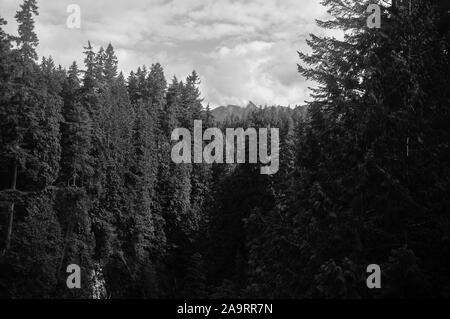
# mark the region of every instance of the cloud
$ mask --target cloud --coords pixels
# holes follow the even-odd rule
[[[203,85],[206,100],[217,100],[225,104],[246,105],[249,100],[259,104],[276,104],[285,105],[301,104],[306,97],[305,91],[302,87],[306,88],[305,83],[296,71],[296,53],[288,54],[290,46],[286,44],[275,42],[254,41],[246,44],[239,44],[233,47],[222,46],[218,48],[207,57],[199,70],[206,80]]]
[[[83,58],[82,49],[89,39],[96,47],[112,42],[119,58],[119,67],[127,73],[141,65],[159,62],[165,67],[166,75],[169,79],[175,74],[181,79],[196,68],[202,79],[201,87],[205,100],[215,106],[226,104],[245,104],[249,99],[258,104],[300,104],[308,97],[307,84],[296,71],[297,50],[306,50],[305,40],[310,32],[323,33],[315,24],[315,19],[323,19],[327,12],[317,1],[305,0],[188,0],[96,0],[46,0],[39,2],[40,14],[36,21],[36,29],[40,40],[39,55],[52,55],[56,62],[67,66],[74,60],[82,64]],[[66,28],[67,6],[73,3],[80,5],[82,12],[82,28],[78,30]],[[18,8],[18,0],[2,0],[2,13],[11,23]],[[7,31],[14,32],[15,26],[12,22]]]

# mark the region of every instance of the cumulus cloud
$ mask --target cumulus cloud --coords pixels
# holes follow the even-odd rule
[[[159,62],[164,66],[168,79],[175,75],[182,79],[195,68],[201,76],[202,82],[201,86],[205,101],[213,106],[228,104],[244,105],[250,100],[257,104],[268,104],[292,105],[302,103],[308,96],[307,84],[296,71],[297,50],[306,50],[305,40],[309,33],[323,33],[315,24],[315,20],[326,17],[326,11],[317,0],[188,0],[96,0],[46,0],[39,2],[40,14],[36,21],[36,28],[40,41],[39,54],[45,56],[50,55],[59,63],[67,67],[73,59],[82,64],[83,59],[82,48],[89,40],[98,47],[112,42],[119,58],[119,66],[126,74],[140,65]],[[73,3],[80,5],[82,12],[82,28],[78,30],[66,28],[67,6]],[[14,33],[13,17],[19,5],[18,0],[2,0],[2,14],[10,23],[7,31]]]

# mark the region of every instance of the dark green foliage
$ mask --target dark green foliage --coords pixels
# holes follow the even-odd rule
[[[447,152],[448,143],[441,139],[449,134],[444,130],[436,129],[443,118],[448,118],[448,94],[434,91],[442,85],[448,86],[448,58],[443,54],[448,46],[448,34],[439,34],[436,29],[439,19],[433,4],[423,1],[414,2],[411,12],[403,10],[397,14],[384,16],[383,29],[379,31],[365,29],[364,20],[357,20],[358,12],[370,3],[363,1],[355,1],[346,5],[340,2],[325,1],[336,18],[331,22],[319,22],[324,27],[339,27],[348,31],[344,41],[327,38],[312,37],[309,43],[313,50],[311,55],[299,54],[304,63],[298,68],[302,74],[320,83],[314,91],[314,101],[309,104],[309,119],[298,127],[298,195],[291,214],[298,214],[300,223],[298,227],[303,239],[297,242],[299,246],[306,246],[314,259],[309,261],[304,272],[299,273],[299,279],[306,284],[311,270],[322,278],[337,273],[329,259],[340,260],[347,258],[362,276],[365,266],[376,260],[387,261],[390,251],[407,245],[411,255],[409,267],[431,267],[426,271],[437,277],[447,278],[446,270],[438,274],[432,265],[438,260],[432,247],[446,246],[443,234],[450,224],[445,216],[448,204],[441,190],[448,189],[448,173],[444,158],[439,155]],[[353,283],[341,280],[343,286],[322,279],[320,296],[337,297],[368,297],[367,292],[356,289]],[[419,270],[410,270],[408,282],[427,282]],[[403,286],[396,282],[390,296],[406,297]],[[314,293],[318,282],[311,282],[304,291]],[[435,236],[425,235],[430,227],[439,231]],[[434,290],[433,295],[439,296],[445,284]],[[386,272],[390,284],[396,280]],[[422,290],[417,283],[414,292]],[[440,80],[432,78],[440,73]],[[437,220],[442,224],[435,228]],[[431,172],[440,172],[438,177]]]
[[[4,298],[47,298],[56,297],[57,283],[59,272],[59,259],[62,253],[63,241],[63,235],[53,206],[54,198],[54,192],[50,190],[40,193],[33,194],[26,197],[16,211],[14,232],[12,237],[10,250],[0,261],[0,295]]]
[[[382,7],[383,21],[381,30],[367,29],[365,11],[371,0],[322,1],[333,17],[330,21],[317,21],[320,27],[346,30],[343,40],[312,35],[308,42],[312,53],[300,55],[299,73],[317,84],[307,105],[295,108],[250,106],[228,117],[223,109],[221,123],[216,123],[209,105],[204,109],[199,87],[201,78],[194,70],[183,82],[174,77],[168,86],[161,64],[140,67],[126,78],[118,69],[118,60],[111,43],[96,50],[89,41],[84,50],[84,71],[73,63],[68,70],[55,66],[52,58],[44,58],[38,65],[33,17],[38,14],[35,0],[25,0],[17,14],[18,38],[3,32],[4,20],[0,18],[0,297],[11,298],[176,298],[393,298],[450,297],[449,147],[449,113],[450,91],[449,30],[443,2],[414,1],[411,10],[398,2]],[[280,169],[276,175],[260,175],[260,164],[174,164],[171,159],[171,132],[180,126],[192,130],[195,120],[203,120],[203,127],[280,128]],[[82,269],[82,290],[69,290],[66,286],[66,266],[77,263]],[[367,290],[367,265],[375,263],[382,267],[382,290]]]
[[[184,298],[197,299],[205,298],[208,296],[208,292],[206,290],[206,269],[204,265],[203,257],[200,253],[196,253],[191,256],[186,272],[186,275],[184,279],[184,286],[182,294]]]
[[[33,15],[38,15],[38,9],[37,5],[36,0],[25,0],[20,6],[20,10],[16,13],[15,18],[18,24],[18,33],[19,37],[15,38],[21,55],[24,61],[32,60],[36,60],[38,57],[35,49],[39,42],[37,36],[34,31],[34,22]]]

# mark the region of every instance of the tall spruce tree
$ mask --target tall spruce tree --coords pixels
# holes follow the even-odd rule
[[[363,11],[370,3],[366,1],[339,2],[323,1],[335,19],[318,24],[323,27],[346,30],[344,40],[312,36],[308,42],[312,49],[312,54],[299,54],[304,63],[298,69],[306,77],[319,83],[313,91],[313,101],[309,103],[309,119],[300,129],[297,163],[299,179],[295,209],[301,222],[298,230],[308,235],[302,239],[308,245],[300,281],[313,296],[365,296],[365,292],[355,288],[355,283],[360,281],[366,264],[371,260],[390,260],[406,255],[418,256],[413,267],[420,265],[429,270],[436,266],[424,261],[436,259],[433,250],[424,250],[422,244],[425,239],[432,246],[440,246],[441,236],[426,237],[427,227],[422,228],[419,235],[413,225],[435,223],[446,204],[435,197],[432,205],[429,197],[423,195],[434,193],[436,188],[424,180],[423,165],[427,165],[429,172],[437,169],[441,147],[430,141],[443,138],[447,132],[426,129],[437,124],[435,115],[445,118],[449,114],[437,105],[442,105],[447,97],[432,92],[443,83],[448,83],[448,77],[437,71],[437,66],[448,70],[444,36],[437,32],[438,17],[436,4],[418,1],[406,6],[397,2],[390,7],[383,7],[383,24],[381,30],[367,28]],[[404,297],[430,293],[421,273],[428,270],[418,268],[415,272],[396,274],[404,278],[404,285],[414,284],[422,289],[408,290],[394,284],[389,288],[392,295]],[[439,82],[431,81],[433,73],[444,77]],[[424,149],[434,150],[430,159],[423,153]],[[309,281],[310,271],[316,274],[315,280]],[[405,253],[391,253],[395,249],[404,249]],[[443,222],[440,232],[449,227]],[[435,53],[432,57],[428,54],[431,47]],[[448,173],[438,169],[442,177]],[[342,274],[348,269],[349,278]],[[443,182],[442,189],[449,187]]]
[[[24,1],[16,15],[18,26],[19,36],[15,38],[18,47],[11,53],[14,57],[14,61],[10,67],[13,73],[8,82],[8,95],[2,100],[1,117],[4,123],[2,151],[3,162],[8,162],[10,176],[10,189],[15,190],[18,186],[23,186],[22,190],[35,190],[50,185],[58,175],[60,150],[59,144],[60,98],[45,83],[42,72],[35,61],[37,57],[35,49],[38,42],[34,29],[33,15],[37,14],[36,1]],[[14,216],[14,203],[11,203],[5,241],[3,251],[4,255],[10,246]]]

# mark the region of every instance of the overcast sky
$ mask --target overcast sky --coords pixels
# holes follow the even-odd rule
[[[245,105],[250,100],[259,105],[289,105],[302,104],[308,97],[308,83],[296,72],[297,51],[307,51],[306,41],[309,33],[322,34],[322,30],[315,25],[315,19],[323,19],[327,13],[317,0],[39,0],[38,4],[40,14],[36,19],[36,29],[40,42],[38,53],[42,56],[52,56],[57,63],[67,67],[75,59],[81,66],[83,59],[82,49],[89,39],[95,48],[112,43],[119,59],[119,67],[126,75],[140,65],[159,62],[163,65],[168,81],[175,75],[181,80],[194,69],[200,74],[202,82],[201,87],[204,100],[214,106],[230,104]],[[0,0],[0,14],[10,22],[7,29],[10,33],[15,33],[14,15],[22,1],[16,0]],[[66,11],[69,4],[78,4],[81,8],[81,29],[69,29],[65,24],[69,15]]]

